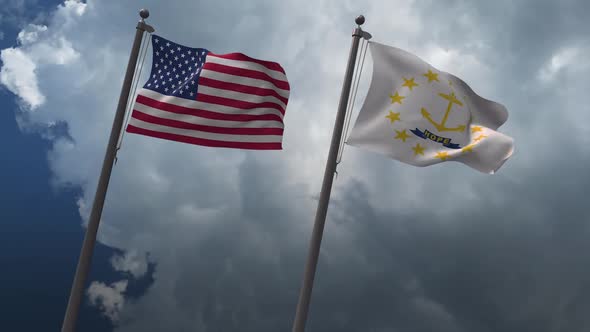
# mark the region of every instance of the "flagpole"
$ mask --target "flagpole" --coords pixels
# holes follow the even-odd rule
[[[328,206],[335,170],[336,172],[338,150],[339,150],[348,101],[350,93],[354,68],[360,39],[364,35],[360,26],[364,23],[365,19],[362,15],[354,19],[357,26],[354,31],[352,36],[353,38],[339,103],[332,138],[327,161],[313,229],[311,237],[307,261],[305,268],[304,276],[292,332],[304,332],[310,301],[314,278],[317,265]]]
[[[79,310],[91,264],[92,256],[95,244],[100,220],[107,190],[113,165],[116,155],[116,147],[122,130],[125,114],[127,104],[135,71],[141,43],[144,32],[154,32],[153,28],[144,22],[149,16],[149,11],[143,8],[139,13],[141,18],[136,27],[136,32],[132,47],[124,80],[105,155],[88,224],[80,255],[62,327],[62,332],[73,332],[75,327]]]

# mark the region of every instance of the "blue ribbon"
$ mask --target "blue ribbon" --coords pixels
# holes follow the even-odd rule
[[[448,138],[448,143],[440,142],[442,145],[448,148],[454,149],[458,149],[462,148],[458,145],[460,144],[452,143],[450,138]],[[426,137],[425,133],[417,128],[413,130],[410,131],[413,133],[417,136],[424,139],[428,139],[430,138]],[[436,135],[439,137],[443,137],[441,138],[447,139],[447,138],[440,136]],[[431,139],[431,140],[436,142],[436,141]]]

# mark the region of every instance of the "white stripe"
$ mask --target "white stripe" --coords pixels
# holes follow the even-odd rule
[[[164,95],[152,90],[142,88],[138,91],[138,95],[142,95],[149,98],[162,102],[188,108],[193,109],[197,109],[219,113],[235,115],[237,114],[256,115],[273,114],[278,116],[283,120],[283,114],[279,111],[273,108],[242,109],[221,105],[206,103],[194,100],[165,95]]]
[[[208,54],[206,57],[206,63],[215,63],[228,66],[239,68],[247,69],[257,71],[266,74],[275,79],[283,81],[288,82],[286,75],[282,73],[275,70],[270,69],[260,64],[253,62],[242,60],[235,60],[218,57],[214,55]]]
[[[159,132],[179,135],[197,138],[220,141],[231,142],[242,142],[261,143],[282,142],[282,136],[276,135],[235,135],[211,133],[192,130],[175,128],[146,122],[130,117],[129,124],[139,128]]]
[[[258,79],[227,74],[205,69],[204,68],[201,72],[200,76],[221,81],[226,81],[226,82],[239,84],[268,89],[274,90],[281,96],[288,99],[289,97],[289,90],[280,89],[269,81]]]
[[[277,121],[232,121],[208,119],[192,115],[180,114],[164,111],[145,105],[136,102],[134,109],[143,113],[160,118],[181,121],[187,123],[209,126],[228,128],[284,128],[283,124]]]
[[[263,96],[255,95],[229,90],[215,88],[203,85],[199,85],[198,90],[199,95],[202,93],[208,95],[215,96],[253,103],[258,103],[269,102],[274,103],[281,107],[285,111],[286,105],[282,101],[277,98],[273,96]]]

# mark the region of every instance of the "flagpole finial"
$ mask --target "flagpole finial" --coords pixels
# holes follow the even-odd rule
[[[364,24],[365,20],[365,17],[362,15],[358,16],[355,20],[355,23],[360,26],[360,25]]]
[[[147,19],[149,16],[149,10],[145,9],[141,9],[139,12],[140,17],[143,19]]]

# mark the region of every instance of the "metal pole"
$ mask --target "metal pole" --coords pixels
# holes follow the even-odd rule
[[[360,38],[363,37],[363,32],[360,26],[364,23],[365,19],[362,15],[354,19],[358,26],[354,31],[352,44],[350,52],[339,104],[326,166],[317,210],[313,229],[310,242],[310,246],[301,290],[292,332],[303,332],[305,327],[313,284],[322,238],[324,227],[333,180],[337,165],[336,162],[341,139],[347,106],[349,97],[353,74]]]
[[[141,19],[136,26],[136,32],[124,80],[105,155],[90,216],[73,283],[62,327],[62,332],[73,332],[75,327],[80,306],[84,291],[85,285],[89,272],[99,224],[107,190],[114,160],[116,156],[116,147],[123,125],[127,102],[130,94],[130,89],[134,75],[143,35],[144,31],[153,32],[153,28],[146,24],[144,21],[149,15],[149,10],[143,9],[139,12]]]

